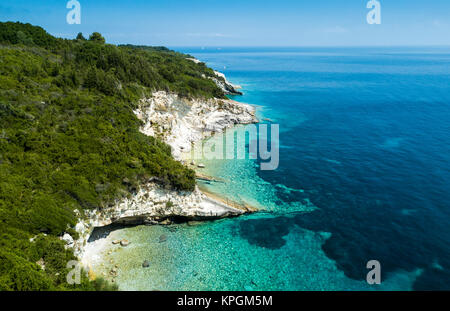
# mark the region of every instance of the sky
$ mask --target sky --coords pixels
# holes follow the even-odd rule
[[[381,4],[381,25],[368,25],[366,17],[370,10],[366,7],[368,0],[278,0],[274,1],[254,0],[117,0],[78,0],[81,5],[81,24],[69,25],[66,20],[68,0],[0,0],[0,21],[19,21],[41,26],[57,37],[73,38],[81,31],[87,36],[94,31],[102,33],[108,42],[113,44],[126,43],[148,45],[207,47],[248,46],[403,46],[430,45],[450,45],[450,0],[378,0]]]

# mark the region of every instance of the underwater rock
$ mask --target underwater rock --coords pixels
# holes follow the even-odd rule
[[[161,235],[159,238],[159,243],[162,243],[167,241],[167,236],[165,235]]]

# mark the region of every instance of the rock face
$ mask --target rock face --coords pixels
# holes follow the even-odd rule
[[[231,83],[226,79],[225,75],[219,72],[215,71],[216,77],[211,77],[211,78],[219,88],[221,88],[224,93],[230,95],[242,95],[242,92],[241,92],[237,90],[241,87]]]
[[[141,186],[138,192],[122,200],[117,202],[114,206],[95,210],[85,211],[85,218],[78,223],[75,229],[80,233],[80,239],[74,242],[74,251],[77,256],[81,256],[83,252],[83,248],[89,237],[94,227],[103,227],[114,223],[126,225],[153,224],[163,224],[167,219],[174,218],[190,220],[197,220],[214,219],[241,215],[248,212],[244,207],[240,209],[226,205],[205,195],[197,188],[192,192],[182,192],[165,189],[153,181]]]
[[[139,191],[129,198],[125,198],[114,206],[88,212],[90,221],[89,226],[98,227],[109,225],[113,223],[126,224],[139,224],[152,223],[152,221],[164,222],[165,219],[175,217],[184,217],[187,219],[194,219],[217,218],[240,215],[245,212],[244,207],[242,210],[228,206],[205,195],[197,188],[192,192],[175,191],[163,188],[155,183],[148,183],[140,187]]]
[[[233,84],[229,82],[223,73],[216,71],[214,71],[215,77],[208,77],[212,80],[213,80],[218,87],[221,88],[224,93],[230,95],[242,95],[242,92],[238,91],[241,87]],[[201,63],[203,63],[201,61],[195,58],[187,58],[187,59],[192,61],[196,63],[196,64]]]
[[[190,100],[178,97],[177,95],[164,92],[155,92],[151,98],[141,100],[139,108],[134,111],[138,118],[145,123],[141,129],[144,134],[159,137],[172,147],[173,154],[175,158],[180,159],[181,152],[190,152],[193,143],[238,124],[249,124],[259,122],[255,116],[255,107],[231,100],[216,99],[204,100]]]

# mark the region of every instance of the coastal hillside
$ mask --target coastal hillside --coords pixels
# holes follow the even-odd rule
[[[115,288],[100,279],[91,282],[83,275],[82,285],[70,285],[66,282],[67,262],[76,257],[60,238],[65,232],[77,239],[75,228],[78,212],[82,215],[88,210],[105,208],[110,204],[135,192],[140,184],[154,177],[166,188],[183,191],[195,190],[195,172],[172,158],[171,147],[158,139],[141,133],[142,122],[134,113],[142,98],[151,98],[154,92],[163,91],[188,99],[225,99],[226,90],[220,87],[225,81],[203,63],[190,60],[190,56],[159,47],[118,46],[107,44],[101,34],[95,32],[87,39],[81,33],[73,40],[55,38],[41,28],[27,24],[7,22],[0,25],[0,290],[94,290]]]

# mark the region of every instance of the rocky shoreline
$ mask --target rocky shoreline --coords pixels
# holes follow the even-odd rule
[[[181,154],[190,151],[194,143],[239,124],[248,124],[257,123],[258,119],[255,116],[255,107],[227,99],[219,99],[215,98],[206,100],[198,99],[189,99],[181,98],[175,94],[162,91],[155,92],[151,98],[142,99],[139,108],[134,111],[137,116],[144,124],[141,129],[141,132],[150,136],[155,136],[160,138],[172,147],[172,151],[173,155],[176,159],[181,160]]]
[[[112,206],[102,209],[85,211],[85,216],[78,213],[79,221],[75,228],[79,235],[79,239],[75,240],[66,233],[62,238],[84,265],[88,269],[91,261],[95,260],[97,247],[87,241],[95,228],[104,227],[112,224],[129,225],[137,225],[141,224],[152,225],[157,224],[166,225],[175,220],[193,221],[204,220],[210,220],[227,217],[233,217],[256,211],[252,207],[227,202],[211,194],[205,193],[196,188],[193,192],[181,192],[163,188],[156,181],[150,180],[128,198],[118,201]],[[239,124],[249,124],[259,122],[255,116],[255,107],[227,99],[219,99],[215,98],[206,100],[180,98],[177,94],[162,92],[154,92],[152,97],[142,99],[138,108],[134,112],[143,123],[140,131],[147,135],[158,137],[171,146],[173,155],[177,160],[182,161],[181,157],[182,153],[190,151],[194,143]],[[222,79],[215,81],[231,86],[223,75]],[[204,175],[198,178],[206,178]]]
[[[232,83],[228,81],[226,77],[223,73],[216,71],[214,71],[215,76],[207,78],[211,79],[225,94],[230,95],[242,95],[242,92],[238,91],[241,87],[242,86],[232,84]],[[202,63],[201,61],[195,58],[187,58],[187,59],[196,63]]]

